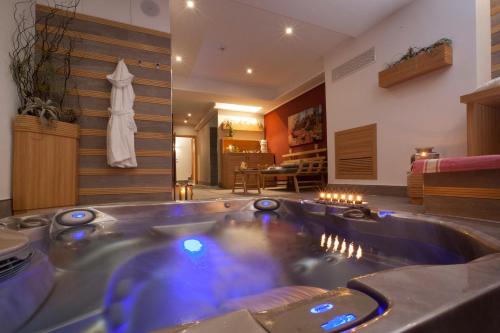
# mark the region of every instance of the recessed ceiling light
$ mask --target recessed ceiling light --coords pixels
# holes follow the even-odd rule
[[[262,110],[262,107],[258,106],[242,105],[237,104],[221,103],[216,103],[214,107],[216,109],[244,112],[257,113]]]
[[[189,1],[186,1],[186,6],[191,9],[195,7],[195,2],[191,0],[187,0]]]
[[[182,62],[183,58],[181,57],[183,56],[177,55],[175,58],[177,62]]]
[[[193,115],[190,113],[188,113],[187,116],[190,117]]]
[[[291,27],[287,27],[285,28],[285,32],[288,36],[289,35],[293,34],[293,28]]]
[[[253,69],[251,68],[247,68],[246,73],[248,74],[252,74],[253,73]]]
[[[187,118],[186,120],[185,118],[184,123],[187,124],[188,122]]]

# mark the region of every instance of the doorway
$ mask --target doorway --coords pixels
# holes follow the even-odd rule
[[[196,138],[193,136],[175,136],[175,174],[176,182],[187,182],[195,184],[197,183],[197,171],[196,164],[197,166],[196,151]]]

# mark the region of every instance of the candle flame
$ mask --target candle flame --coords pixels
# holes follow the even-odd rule
[[[351,194],[349,194],[348,197],[348,201],[352,202],[354,200],[354,196]]]
[[[345,200],[346,199],[346,195],[345,194],[341,194],[340,196],[341,200]]]
[[[348,253],[348,258],[351,258],[353,255],[354,251],[354,247],[353,243],[351,243],[349,244]]]
[[[330,200],[332,196],[331,193],[327,193],[326,196],[326,198]]]
[[[344,254],[346,250],[347,244],[346,246],[346,242],[347,241],[343,240],[340,251],[341,254]]]
[[[320,194],[320,198],[323,199],[325,199],[326,195],[324,192],[321,192]]]
[[[356,253],[356,259],[358,259],[359,260],[362,256],[363,255],[361,246],[359,246]]]
[[[356,201],[362,203],[362,196],[361,195],[357,195],[356,197]]]
[[[334,242],[333,248],[332,251],[335,252],[338,250],[339,244],[338,236],[336,236]]]
[[[321,237],[321,247],[324,247],[325,243],[326,236],[324,232]]]
[[[334,193],[333,195],[333,199],[336,200],[338,200],[339,196],[338,193]]]
[[[332,243],[332,237],[331,234],[328,238],[327,243],[327,250],[331,247]]]

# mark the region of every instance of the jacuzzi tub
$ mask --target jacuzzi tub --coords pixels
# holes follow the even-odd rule
[[[350,306],[364,306],[372,302],[378,308],[355,321],[357,329],[364,332],[457,331],[472,329],[483,332],[500,326],[500,319],[493,315],[500,304],[500,242],[480,232],[437,218],[387,212],[372,214],[370,218],[347,218],[342,216],[343,209],[302,201],[279,200],[280,206],[276,211],[259,211],[254,208],[254,199],[156,204],[111,205],[91,207],[97,219],[81,225],[58,223],[55,212],[40,216],[53,221],[46,235],[32,244],[47,256],[55,270],[53,290],[34,315],[19,328],[20,332],[52,331],[57,332],[146,332],[162,329],[174,333],[182,328],[196,332],[233,332],[232,320],[242,333],[253,332],[252,325],[266,331],[274,332],[271,322],[276,318],[286,319],[286,313],[294,313],[292,320],[313,322],[318,318],[311,314],[297,315],[297,307],[317,306],[321,291],[333,290],[329,296],[333,308],[342,295],[356,298]],[[275,300],[273,292],[289,288],[311,288],[310,304],[305,296],[296,302]],[[328,326],[311,328],[311,332],[335,331],[352,327],[348,324],[331,330]],[[77,220],[81,215],[76,209],[70,212]],[[223,324],[218,328],[217,318],[223,318]],[[24,307],[22,299],[15,306]]]

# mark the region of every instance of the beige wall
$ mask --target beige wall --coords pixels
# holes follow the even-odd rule
[[[406,185],[406,173],[409,169],[410,157],[416,146],[433,146],[444,156],[458,156],[466,154],[466,108],[458,101],[461,95],[469,92],[488,77],[488,66],[484,65],[489,52],[477,52],[483,43],[476,34],[478,18],[487,16],[485,6],[476,6],[476,1],[436,0],[417,0],[358,38],[347,42],[325,58],[327,126],[328,133],[373,123],[378,123],[378,181],[335,180],[334,135],[328,135],[329,183],[345,184]],[[378,88],[378,72],[384,69],[385,65],[401,56],[409,46],[426,46],[444,37],[453,39],[454,64],[450,69],[441,70],[387,89]],[[332,69],[373,46],[376,48],[376,63],[338,81],[332,83],[331,76]]]
[[[0,12],[0,99],[2,104],[0,108],[0,200],[11,199],[11,174],[12,152],[12,122],[17,112],[18,104],[18,99],[15,85],[11,77],[9,69],[10,63],[9,53],[11,49],[11,40],[15,27],[13,16],[14,0],[4,0],[2,3],[2,9]]]

